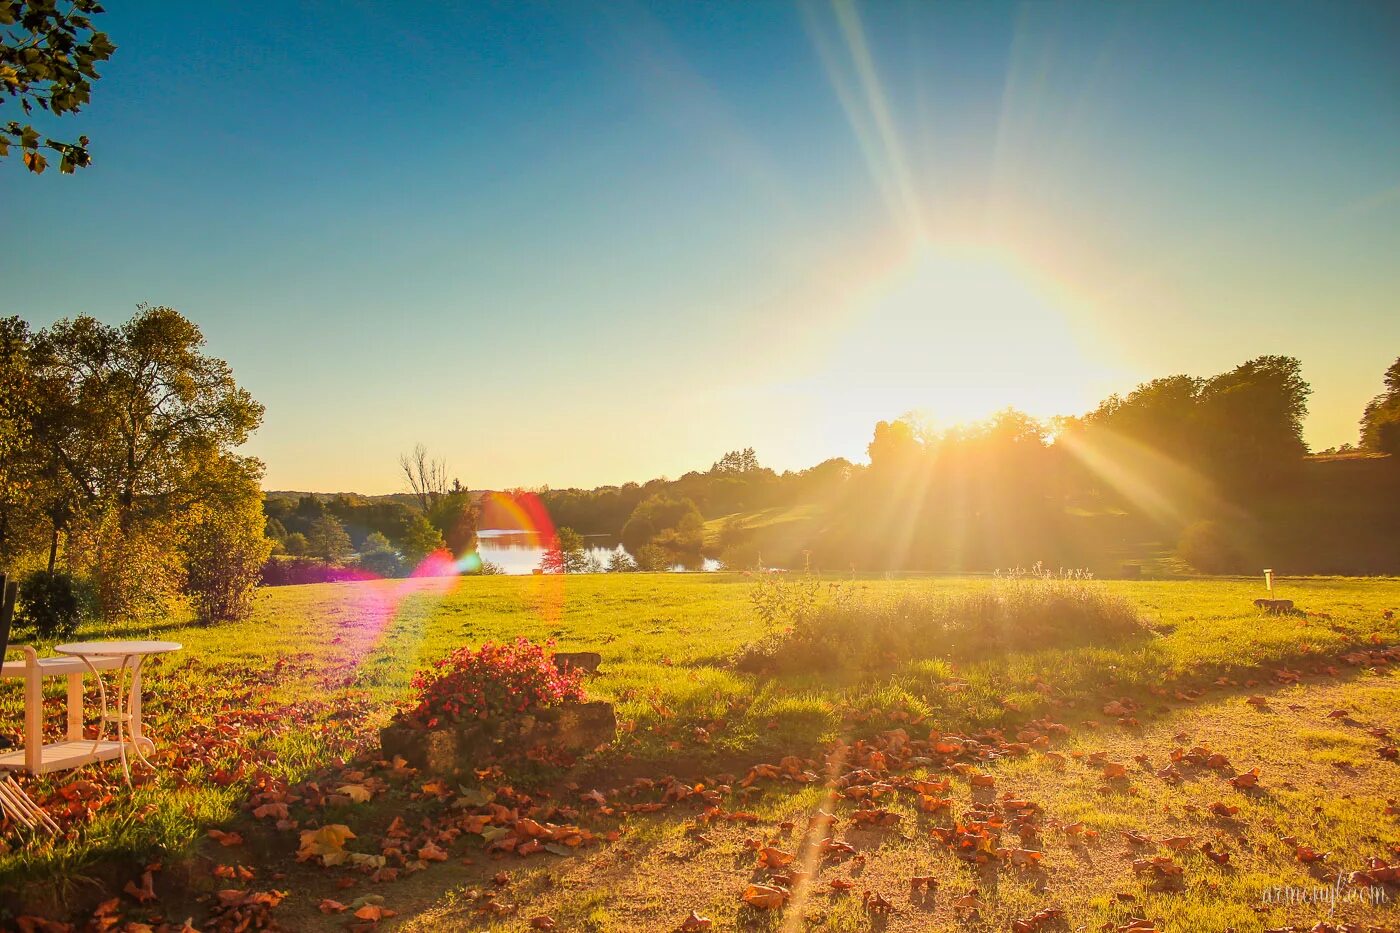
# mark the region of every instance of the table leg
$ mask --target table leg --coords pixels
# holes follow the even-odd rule
[[[67,675],[67,739],[72,740],[81,740],[83,736],[83,702],[84,698],[83,677],[81,672]]]
[[[130,717],[128,725],[128,733],[131,737],[132,748],[138,758],[149,768],[154,770],[154,766],[147,758],[142,749],[143,742],[151,746],[154,752],[154,744],[142,734],[140,684],[141,686],[141,671],[146,655],[136,656],[135,664],[131,671],[131,676],[128,700],[128,709]]]
[[[96,679],[99,690],[100,709],[97,728],[93,744],[92,756],[96,759],[99,746],[105,735],[105,731],[108,719],[108,705],[105,684],[100,673],[86,655],[78,655]],[[126,771],[125,755],[122,751],[122,760],[124,771]],[[118,732],[118,740],[120,744],[121,735],[119,727]],[[127,781],[130,785],[129,771],[127,771]]]
[[[26,653],[34,656],[27,659],[25,682],[25,715],[24,722],[25,768],[32,775],[38,775],[41,769],[43,737],[42,731],[43,713],[43,700],[41,674],[37,661],[37,656],[30,647]]]

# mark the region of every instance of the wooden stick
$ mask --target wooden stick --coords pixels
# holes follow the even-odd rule
[[[0,780],[0,804],[6,804],[5,809],[31,830],[43,829],[52,834],[57,834],[61,831],[58,826],[48,815],[8,774]]]

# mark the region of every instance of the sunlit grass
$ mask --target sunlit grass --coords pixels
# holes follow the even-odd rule
[[[678,759],[694,769],[742,770],[748,764],[790,753],[813,754],[830,741],[893,727],[954,730],[1006,726],[1033,716],[1096,717],[1104,696],[1132,695],[1148,706],[1164,705],[1150,690],[1166,681],[1203,684],[1334,654],[1356,640],[1396,638],[1395,623],[1384,620],[1381,612],[1400,603],[1396,581],[1315,579],[1288,582],[1287,596],[1331,619],[1259,616],[1251,603],[1260,588],[1253,581],[1109,582],[1101,585],[1133,602],[1152,632],[1116,643],[1008,652],[969,661],[911,654],[882,671],[796,671],[771,677],[737,671],[730,662],[742,646],[765,633],[749,606],[750,580],[741,575],[635,575],[570,577],[556,612],[544,601],[538,580],[501,577],[463,578],[445,588],[431,581],[391,581],[278,588],[260,593],[255,617],[236,625],[204,629],[173,621],[87,629],[81,638],[156,636],[184,642],[185,650],[151,669],[146,705],[150,731],[159,742],[223,709],[303,709],[306,714],[282,723],[239,727],[244,739],[267,752],[271,773],[295,782],[359,744],[373,748],[375,731],[406,693],[411,672],[463,644],[520,636],[555,640],[560,650],[597,650],[604,658],[601,673],[588,682],[591,694],[617,703],[619,719],[629,724],[614,755],[630,769],[669,774]],[[0,855],[0,881],[72,874],[97,857],[180,856],[209,827],[234,821],[245,790],[206,785],[207,766],[188,773],[192,785],[176,790],[167,770],[154,786],[99,812],[74,843],[43,853],[20,850]],[[985,580],[933,578],[856,581],[853,585],[880,599],[955,594],[985,586]],[[1110,831],[1126,821],[1125,800],[1066,801],[1067,810]],[[1303,743],[1315,764],[1348,763],[1371,753],[1353,742],[1328,743],[1322,731]],[[20,699],[17,681],[0,688],[0,721],[18,738]],[[1352,707],[1374,713],[1394,702],[1378,687],[1358,693]],[[38,793],[79,775],[112,772],[110,766],[38,781]],[[259,677],[251,686],[231,685],[225,663]],[[347,723],[336,712],[362,700],[368,715]],[[1240,705],[1241,730],[1255,729],[1262,714]],[[130,818],[147,800],[155,806],[138,821]],[[231,764],[232,748],[210,766]],[[607,755],[595,766],[606,773]]]

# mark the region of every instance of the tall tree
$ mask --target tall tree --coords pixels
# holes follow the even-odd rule
[[[410,489],[425,515],[430,512],[439,499],[447,495],[451,488],[448,481],[445,460],[431,458],[425,446],[421,443],[416,445],[412,453],[400,455],[400,466]]]
[[[1362,447],[1372,451],[1400,455],[1400,358],[1396,359],[1383,376],[1385,389],[1367,405],[1360,423]]]
[[[237,385],[226,362],[203,354],[204,338],[198,327],[171,308],[142,306],[129,322],[113,328],[87,316],[60,321],[35,335],[32,356],[39,407],[45,415],[36,425],[36,443],[55,460],[87,506],[111,505],[125,529],[144,520],[158,520],[220,494],[220,483],[261,475],[261,462],[231,454],[259,425],[265,408]],[[212,461],[222,458],[241,475],[203,469]]]
[[[96,66],[110,57],[115,48],[106,35],[95,28],[91,17],[105,11],[96,0],[0,0],[0,91],[0,105],[8,98],[17,99],[26,119],[37,109],[57,117],[78,111],[90,101],[92,82],[99,78]],[[48,160],[40,151],[40,133],[29,123],[12,120],[0,125],[0,158],[7,156],[11,144],[20,147],[24,165],[35,174],[46,170]],[[66,174],[91,163],[87,136],[79,136],[76,142],[64,142],[45,136],[42,146],[60,155],[60,171]]]

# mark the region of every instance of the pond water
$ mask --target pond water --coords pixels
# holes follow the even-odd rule
[[[499,566],[506,575],[529,575],[538,567],[545,550],[541,536],[536,532],[515,530],[483,529],[478,531],[478,552],[483,560]],[[603,535],[584,535],[585,550],[605,568],[611,555],[622,547],[615,537]],[[708,558],[703,558],[693,566],[679,565],[672,567],[671,571],[713,571],[719,569],[718,561]]]

